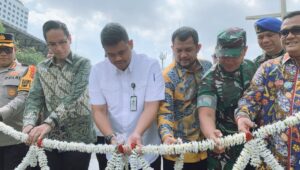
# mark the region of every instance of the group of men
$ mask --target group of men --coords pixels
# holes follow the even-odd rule
[[[300,11],[290,12],[282,21],[275,18],[265,18],[258,20],[255,24],[258,42],[264,53],[253,61],[244,59],[247,49],[245,30],[235,27],[226,29],[218,34],[215,50],[216,64],[196,58],[201,47],[197,31],[190,27],[181,27],[174,31],[171,37],[174,60],[162,73],[158,61],[143,54],[136,53],[133,49],[134,43],[129,37],[124,27],[117,23],[108,23],[102,30],[100,36],[102,46],[105,52],[106,59],[92,66],[88,60],[71,52],[70,46],[72,39],[66,25],[59,21],[48,20],[43,26],[43,34],[52,55],[36,66],[24,67],[15,61],[15,45],[11,34],[0,33],[0,76],[1,80],[0,119],[5,123],[29,135],[25,145],[0,132],[0,170],[14,169],[21,161],[29,146],[44,138],[72,142],[96,143],[94,123],[105,138],[98,141],[123,146],[124,154],[130,154],[133,146],[164,143],[168,145],[202,140],[206,138],[214,140],[216,145],[213,151],[184,154],[183,170],[198,169],[231,169],[242,150],[242,145],[231,148],[225,148],[219,145],[219,137],[240,132],[248,132],[256,125],[261,126],[281,120],[298,112],[300,108],[298,84],[300,80],[298,61],[300,62]],[[300,153],[299,124],[282,133],[271,136],[268,140],[271,150],[281,164],[289,169],[300,169]],[[75,169],[81,170],[88,169],[91,154],[74,151],[63,151],[45,148],[49,167],[56,170]],[[162,159],[159,155],[142,155],[152,168],[161,170],[161,160],[163,160],[163,170],[173,169],[179,155],[164,155]],[[99,169],[105,169],[106,161],[99,155]],[[247,169],[255,169],[248,164]],[[109,160],[112,155],[106,155]]]

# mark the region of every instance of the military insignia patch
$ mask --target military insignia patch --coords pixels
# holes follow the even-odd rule
[[[258,33],[262,32],[262,30],[259,26],[255,25],[255,29],[256,33]]]
[[[12,86],[8,86],[10,87],[7,87],[7,93],[9,97],[13,97],[17,95],[17,88]]]

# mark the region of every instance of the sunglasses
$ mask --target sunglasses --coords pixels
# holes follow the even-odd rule
[[[0,48],[0,53],[5,52],[7,54],[11,54],[13,52],[13,48],[9,47],[3,47],[5,48]]]
[[[295,27],[291,27],[290,29],[284,29],[279,32],[281,36],[286,37],[290,34],[289,33],[293,34],[294,35],[300,35],[300,26],[293,26]]]

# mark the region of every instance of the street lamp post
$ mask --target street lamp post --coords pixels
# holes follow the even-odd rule
[[[265,17],[281,17],[282,20],[283,18],[286,14],[287,13],[286,4],[286,0],[280,0],[281,10],[281,12],[279,13],[274,13],[259,15],[252,16],[248,16],[247,15],[246,20],[255,20]]]
[[[167,57],[167,53],[165,53],[161,52],[159,56],[159,57],[161,61],[162,70],[164,67],[164,61]]]

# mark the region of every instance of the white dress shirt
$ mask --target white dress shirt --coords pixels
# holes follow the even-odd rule
[[[144,108],[144,102],[158,101],[164,99],[165,86],[160,67],[157,60],[147,57],[146,55],[138,54],[132,51],[131,61],[127,69],[123,71],[118,69],[106,58],[104,61],[100,62],[93,66],[90,74],[89,87],[90,103],[93,105],[100,105],[107,104],[109,115],[111,125],[114,131],[125,135],[127,140],[129,136],[134,130],[137,124],[139,118]],[[156,121],[154,121],[151,126],[143,133],[142,140],[143,145],[154,144],[159,144],[161,143],[158,132]],[[136,111],[131,111],[130,106],[130,96],[137,96],[137,107]],[[145,159],[150,163],[154,162],[159,155],[145,155]],[[133,83],[135,86],[134,90],[132,87]]]

